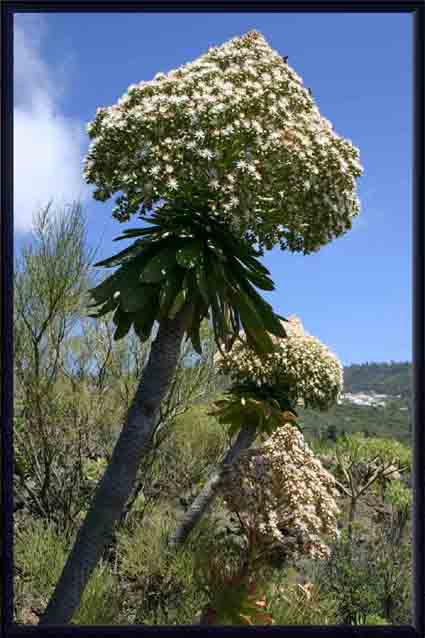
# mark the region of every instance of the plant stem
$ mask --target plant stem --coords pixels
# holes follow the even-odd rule
[[[165,397],[177,365],[181,344],[190,314],[190,306],[186,305],[173,320],[168,319],[161,322],[157,336],[152,346],[148,362],[144,370],[108,467],[98,486],[90,508],[78,534],[59,581],[39,624],[64,624],[69,622],[80,604],[83,592],[111,537],[115,527],[134,488],[138,468],[141,461],[150,449],[153,433],[161,402]]]
[[[217,495],[220,482],[226,469],[237,459],[242,452],[250,447],[255,440],[257,433],[252,427],[245,426],[240,429],[236,440],[230,448],[221,464],[213,473],[200,493],[193,502],[185,514],[179,525],[169,539],[169,545],[175,549],[179,549],[183,545],[187,538],[194,528],[199,522]]]

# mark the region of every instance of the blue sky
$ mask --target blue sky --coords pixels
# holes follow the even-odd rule
[[[331,121],[337,133],[352,140],[359,149],[365,175],[358,181],[362,210],[351,231],[314,254],[307,256],[272,250],[262,260],[272,273],[277,290],[266,295],[276,311],[283,315],[298,314],[308,331],[326,343],[346,365],[368,361],[411,360],[411,238],[412,216],[411,184],[412,174],[412,17],[408,14],[290,14],[286,13],[230,14],[67,14],[19,14],[15,19],[15,229],[18,242],[29,229],[34,208],[54,196],[59,205],[81,196],[88,219],[90,244],[101,243],[99,257],[106,257],[124,246],[111,241],[125,227],[111,218],[112,201],[102,204],[93,201],[82,179],[82,160],[89,143],[84,124],[93,119],[97,107],[113,105],[132,83],[150,79],[159,71],[165,72],[193,60],[209,48],[252,29],[260,31],[275,50],[289,57],[288,61],[312,91],[321,113]],[[138,224],[136,218],[127,225]]]

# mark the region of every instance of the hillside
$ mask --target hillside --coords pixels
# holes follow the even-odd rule
[[[412,366],[410,362],[370,363],[368,362],[363,364],[354,364],[344,368],[344,392],[348,393],[371,392],[393,396],[400,396],[407,399],[410,395]]]
[[[344,433],[363,432],[367,435],[391,436],[407,444],[411,443],[411,434],[409,422],[409,402],[411,394],[411,364],[407,362],[399,363],[369,363],[352,365],[344,368],[344,393],[339,404],[324,414],[306,410],[300,410],[300,417],[307,435],[317,438],[322,437],[331,438]]]
[[[411,436],[409,412],[411,373],[411,363],[390,363],[375,363],[355,364],[344,368],[344,391],[339,404],[326,412],[322,413],[315,411],[298,409],[300,423],[308,438],[333,438],[344,433],[362,432],[370,436],[392,437],[406,444],[411,445]],[[220,377],[215,388],[215,392],[224,390],[229,387],[230,378]]]

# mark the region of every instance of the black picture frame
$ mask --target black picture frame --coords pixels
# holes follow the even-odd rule
[[[1,162],[2,173],[1,204],[1,350],[1,399],[2,535],[2,630],[5,638],[15,638],[27,636],[48,636],[59,638],[67,636],[123,638],[127,636],[245,636],[277,636],[295,638],[313,638],[321,636],[371,638],[389,637],[400,638],[423,638],[425,634],[424,580],[425,572],[425,483],[424,479],[425,437],[424,399],[425,395],[424,306],[425,272],[424,245],[425,232],[424,117],[424,61],[425,5],[423,1],[403,0],[329,0],[325,2],[310,0],[275,1],[231,0],[227,1],[203,0],[153,0],[144,2],[111,0],[2,1],[1,10]],[[414,499],[413,522],[414,624],[386,626],[277,626],[265,627],[145,626],[28,626],[13,623],[13,438],[12,433],[13,411],[13,17],[14,13],[81,12],[116,12],[126,12],[298,12],[411,13],[413,21],[414,106],[413,117],[414,130],[413,149],[413,260],[412,264],[413,282],[413,480]]]

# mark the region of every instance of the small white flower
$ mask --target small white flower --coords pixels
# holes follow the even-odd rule
[[[173,179],[168,180],[167,184],[169,189],[173,190],[177,190],[178,188],[178,183],[176,179],[175,178],[171,178]]]
[[[214,154],[211,150],[207,149],[202,149],[199,151],[199,155],[204,158],[208,160],[210,160],[214,158]]]

